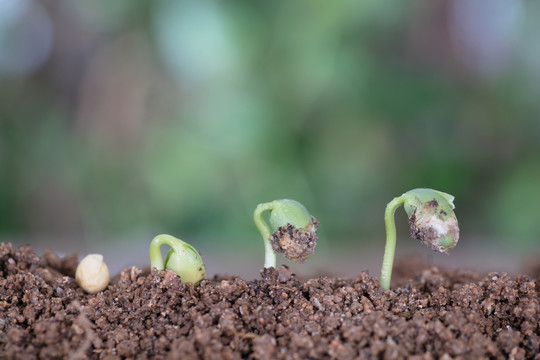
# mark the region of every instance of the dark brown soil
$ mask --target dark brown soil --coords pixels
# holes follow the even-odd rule
[[[73,359],[97,358],[104,359],[136,358],[141,359],[236,359],[243,358],[266,359],[368,358],[395,359],[482,359],[540,359],[539,296],[539,281],[523,276],[513,277],[503,273],[492,273],[486,276],[460,271],[445,271],[434,268],[423,270],[402,286],[382,293],[377,279],[363,272],[354,279],[320,277],[301,282],[285,267],[263,271],[261,280],[245,281],[236,277],[207,279],[196,286],[185,284],[172,272],[145,272],[135,267],[125,270],[102,293],[87,295],[73,280],[76,256],[60,259],[49,251],[40,259],[30,247],[12,248],[11,244],[0,244],[0,359],[66,358]]]

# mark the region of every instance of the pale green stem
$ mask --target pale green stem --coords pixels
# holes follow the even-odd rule
[[[396,231],[394,217],[395,210],[400,206],[404,204],[406,196],[402,195],[402,196],[394,198],[386,207],[384,219],[385,219],[386,235],[386,242],[382,266],[381,273],[380,284],[384,290],[389,290],[390,286],[396,244]]]
[[[164,264],[161,253],[160,248],[163,245],[168,245],[172,248],[176,248],[182,245],[183,241],[174,237],[166,234],[162,234],[155,237],[152,241],[150,247],[150,252],[151,268],[156,268],[161,271],[164,270]]]
[[[254,220],[255,224],[259,231],[262,237],[264,242],[265,254],[265,258],[264,267],[267,268],[273,267],[276,268],[276,256],[270,242],[270,238],[272,234],[271,230],[267,223],[263,220],[262,215],[265,211],[273,210],[273,202],[259,204],[256,208],[254,212]]]

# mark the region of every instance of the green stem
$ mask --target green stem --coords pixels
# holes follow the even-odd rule
[[[396,244],[396,231],[394,217],[395,210],[405,202],[405,195],[394,198],[387,206],[385,212],[385,218],[386,235],[387,235],[382,267],[380,283],[384,290],[389,290]]]
[[[161,271],[164,270],[164,264],[161,253],[160,248],[163,244],[168,245],[172,248],[175,249],[182,245],[183,241],[174,237],[166,234],[162,234],[155,237],[152,241],[150,247],[150,252],[151,268],[156,268]]]
[[[262,215],[265,211],[273,210],[273,201],[272,202],[259,204],[256,208],[254,212],[254,220],[255,224],[259,231],[263,239],[265,251],[265,258],[264,267],[267,268],[273,267],[276,268],[276,256],[270,242],[270,237],[272,236],[272,232],[270,228],[267,223],[263,220]]]

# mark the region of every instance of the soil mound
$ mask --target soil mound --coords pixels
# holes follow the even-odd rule
[[[77,257],[72,255],[62,259],[48,251],[40,259],[28,245],[15,250],[11,244],[0,243],[0,359],[68,358],[73,359],[161,359],[170,358],[193,359],[304,359],[331,358],[342,359],[365,358],[402,359],[472,359],[487,358],[540,359],[540,331],[539,282],[524,276],[513,277],[503,273],[492,273],[485,276],[468,272],[432,268],[421,271],[402,286],[383,293],[377,279],[363,272],[353,279],[320,277],[301,282],[285,267],[262,270],[260,280],[245,281],[237,277],[208,279],[196,285],[182,283],[177,275],[169,271],[144,271],[135,267],[123,271],[104,291],[94,295],[85,294],[73,278]]]

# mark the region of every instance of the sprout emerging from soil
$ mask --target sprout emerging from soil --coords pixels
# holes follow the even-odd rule
[[[109,283],[109,271],[107,266],[103,260],[103,256],[100,254],[89,254],[81,260],[76,270],[75,277],[77,284],[88,293],[93,294],[101,291],[105,289]]]
[[[381,273],[381,286],[387,291],[390,287],[390,283],[396,243],[396,234],[394,218],[395,211],[399,206],[403,205],[409,219],[411,236],[416,239],[420,240],[423,244],[435,251],[445,253],[452,249],[457,243],[459,239],[459,228],[457,219],[454,213],[453,196],[446,193],[430,189],[415,189],[407,192],[401,196],[395,198],[387,205],[385,213],[385,224],[387,237]]]
[[[170,235],[162,234],[155,237],[150,244],[150,253],[151,267],[160,270],[168,269],[173,271],[180,276],[182,282],[187,283],[195,283],[206,278],[206,272],[204,264],[201,257],[194,247],[185,242]],[[163,263],[160,247],[165,244],[171,247],[165,258],[165,263]]]
[[[315,217],[311,216],[305,207],[297,201],[288,199],[283,199],[265,203],[259,204],[254,211],[254,221],[263,239],[265,247],[265,268],[276,267],[276,257],[275,253],[280,253],[290,260],[293,261],[303,262],[313,254],[317,240],[317,229],[320,223]],[[262,214],[267,211],[271,211],[270,216],[271,229],[263,219]]]

